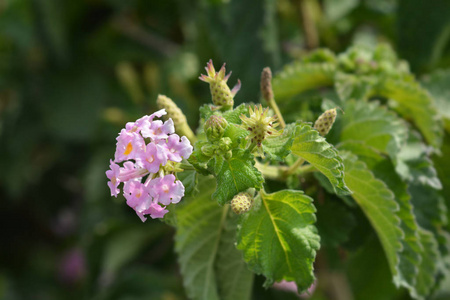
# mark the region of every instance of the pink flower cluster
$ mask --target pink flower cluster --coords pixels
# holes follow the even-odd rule
[[[116,197],[120,193],[119,184],[123,182],[123,193],[128,205],[134,209],[143,222],[146,220],[145,214],[153,218],[163,218],[168,211],[165,207],[171,203],[178,203],[184,195],[184,185],[171,174],[165,174],[163,167],[169,162],[181,162],[183,158],[186,159],[191,155],[193,148],[186,136],[180,137],[174,133],[174,125],[171,118],[164,122],[160,120],[152,120],[156,117],[159,118],[167,113],[163,109],[148,116],[143,117],[133,122],[127,123],[125,128],[121,130],[117,139],[115,159],[110,161],[110,169],[105,173],[109,180],[108,185],[111,191],[111,195]],[[122,167],[117,164],[124,162]]]

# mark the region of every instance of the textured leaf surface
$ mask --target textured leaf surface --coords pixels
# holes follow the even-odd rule
[[[197,191],[196,187],[197,183],[197,172],[194,170],[185,170],[185,171],[177,173],[177,177],[183,184],[185,188],[185,197],[187,197],[191,196]]]
[[[342,159],[339,155],[337,150],[333,146],[326,142],[325,138],[319,135],[317,131],[311,128],[311,126],[307,124],[301,124],[296,126],[293,144],[291,148],[292,153],[301,157],[307,161],[319,171],[325,175],[331,183],[338,194],[349,194],[350,192],[344,181],[344,164],[342,163]]]
[[[219,204],[222,205],[229,201],[238,193],[246,190],[249,188],[261,189],[264,179],[261,174],[254,166],[254,159],[250,152],[239,149],[235,150],[233,150],[232,157],[228,160],[218,156],[215,157],[214,167],[214,171],[217,181],[217,188],[212,196],[214,200],[218,201]]]
[[[418,232],[419,228],[412,207],[410,196],[407,191],[407,186],[396,173],[395,168],[391,161],[383,156],[374,149],[366,146],[360,143],[345,143],[339,147],[348,150],[357,155],[359,160],[363,161],[376,177],[386,183],[395,196],[395,199],[401,209],[396,213],[401,222],[400,226],[406,236],[402,241],[402,250],[398,252],[399,262],[397,266],[397,273],[394,277],[394,283],[398,286],[403,286],[407,288],[412,296],[418,298],[426,295],[419,295],[419,291],[416,288],[417,279],[421,265],[422,257],[424,249],[420,241]],[[427,273],[422,272],[422,277],[434,278],[434,273]]]
[[[265,286],[269,286],[276,281],[286,280],[296,282],[299,290],[302,291],[306,289],[314,282],[313,265],[316,253],[320,246],[320,238],[313,224],[315,220],[315,210],[311,198],[305,195],[300,191],[285,190],[270,194],[261,191],[258,205],[241,219],[240,228],[238,234],[238,249],[243,251],[245,260],[250,268],[258,274],[263,274],[266,278]]]
[[[330,63],[310,63],[294,62],[288,65],[273,78],[273,89],[275,98],[281,102],[285,99],[291,97],[307,90],[325,86],[331,86],[333,83],[335,69],[335,65]]]
[[[440,261],[440,256],[437,243],[432,233],[421,228],[419,230],[419,235],[420,241],[423,247],[423,251],[421,253],[422,260],[420,265],[418,274],[416,280],[416,285],[417,295],[411,295],[419,299],[425,299],[430,293],[432,289],[436,283],[435,279],[438,265]]]
[[[429,76],[425,77],[422,83],[427,90],[429,90],[435,101],[436,107],[438,108],[438,112],[442,117],[446,119],[446,128],[450,133],[450,70],[448,69],[444,71],[442,70],[433,73]]]
[[[376,94],[390,99],[394,101],[394,108],[407,119],[411,119],[419,129],[424,136],[428,143],[437,148],[440,146],[442,138],[442,127],[437,110],[429,93],[418,84],[414,82],[407,82],[407,81],[387,79],[382,82],[378,88]]]
[[[275,160],[282,161],[291,152],[290,149],[292,145],[293,141],[292,136],[293,131],[295,130],[294,125],[289,125],[283,130],[282,134],[274,137],[269,137],[264,140],[262,144],[263,150],[266,156],[271,160]]]
[[[345,174],[345,178],[347,185],[353,193],[352,196],[364,212],[374,228],[380,240],[387,258],[392,274],[397,275],[397,265],[399,261],[397,253],[402,250],[402,242],[404,235],[400,227],[400,220],[397,215],[400,206],[396,203],[394,193],[387,187],[385,183],[375,177],[363,162],[357,160],[356,156],[345,152],[344,161],[346,169]]]
[[[365,144],[387,154],[395,161],[399,151],[406,141],[408,134],[406,124],[393,113],[380,106],[378,102],[350,101],[345,104],[345,113],[342,117],[342,129],[340,139],[342,141],[361,141]]]
[[[214,190],[214,180],[201,176],[199,188],[201,192],[195,197],[183,199],[178,205],[176,212],[177,223],[176,242],[176,251],[178,255],[183,282],[188,295],[192,299],[216,300],[223,299],[249,299],[253,277],[252,273],[248,271],[242,258],[242,254],[235,249],[233,240],[236,228],[235,219],[230,219],[229,206],[219,207],[217,202],[211,200],[211,195]]]

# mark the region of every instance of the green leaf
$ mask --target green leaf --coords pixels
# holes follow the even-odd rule
[[[414,131],[409,135],[407,144],[403,147],[398,155],[399,159],[397,162],[397,171],[403,179],[409,182],[417,182],[423,185],[429,186],[435,189],[441,189],[442,185],[432,162],[429,157],[429,149],[420,139],[420,134]]]
[[[242,258],[242,254],[235,249],[233,238],[235,234],[236,226],[235,219],[230,219],[229,206],[219,207],[215,201],[211,201],[211,195],[214,190],[213,179],[201,176],[199,189],[201,193],[195,197],[185,199],[177,205],[176,213],[177,223],[177,230],[175,238],[175,248],[179,258],[180,269],[183,276],[183,282],[189,298],[197,300],[249,299],[253,277],[252,273],[248,271]]]
[[[335,88],[337,93],[342,101],[345,101],[351,99],[366,99],[371,91],[371,86],[376,82],[374,78],[370,76],[366,76],[346,73],[342,72],[337,72],[335,78]]]
[[[312,224],[316,221],[315,210],[311,198],[305,195],[300,191],[285,190],[270,194],[261,193],[259,198],[255,199],[255,208],[241,219],[238,235],[238,248],[244,252],[244,258],[250,269],[259,274],[263,274],[266,278],[265,286],[268,287],[276,281],[296,281],[299,291],[305,291],[314,281],[313,264],[316,253],[320,246],[320,238]]]
[[[272,84],[274,93],[276,99],[281,102],[287,98],[291,97],[307,90],[314,89],[319,87],[330,86],[333,84],[335,69],[335,65],[331,63],[311,63],[293,62],[285,67],[281,72],[277,73],[273,80]]]
[[[389,155],[393,161],[396,161],[398,152],[405,143],[408,135],[408,130],[405,123],[393,113],[389,111],[385,108],[380,106],[378,102],[350,101],[345,104],[345,114],[341,117],[342,127],[340,139],[342,142],[349,141],[362,141],[363,143]]]
[[[397,253],[402,250],[402,242],[404,235],[400,227],[400,220],[397,215],[400,206],[396,203],[394,193],[387,187],[385,183],[375,177],[365,164],[361,161],[358,161],[356,156],[347,152],[342,153],[344,158],[345,170],[345,179],[348,187],[353,192],[352,196],[361,208],[371,223],[377,234],[383,247],[392,273],[395,277],[397,274],[397,267],[399,260]]]
[[[231,139],[232,143],[231,142],[231,147],[234,148],[238,147],[242,142],[243,138],[245,138],[249,133],[248,131],[238,125],[234,124],[229,124],[226,128],[224,133],[224,137],[228,137]]]
[[[249,271],[241,252],[236,249],[236,236],[238,216],[229,210],[227,219],[223,227],[223,231],[219,246],[220,252],[219,250],[216,266],[219,284],[219,293],[222,297],[220,298],[224,300],[247,299],[250,299],[252,290],[253,278],[253,273]]]
[[[418,227],[409,195],[407,191],[407,186],[396,173],[395,167],[390,160],[384,157],[374,149],[360,143],[348,142],[343,144],[339,147],[351,151],[358,156],[359,160],[363,161],[376,177],[386,183],[395,196],[395,199],[401,209],[396,213],[401,222],[400,226],[406,236],[402,241],[402,250],[398,252],[399,262],[397,266],[397,273],[394,277],[394,283],[398,286],[403,286],[407,288],[412,296],[418,297],[418,291],[416,288],[416,283],[420,268],[420,264],[422,260],[422,254],[424,249],[419,239]],[[428,276],[433,277],[434,273],[428,274]],[[427,276],[422,273],[422,277]]]
[[[432,233],[421,228],[418,230],[420,241],[423,247],[423,251],[421,253],[422,260],[419,267],[419,271],[416,280],[416,285],[417,295],[411,295],[417,299],[425,299],[430,293],[434,287],[436,283],[437,267],[440,260],[440,256],[437,243]]]
[[[385,258],[382,254],[383,250],[378,239],[374,235],[370,235],[365,244],[356,251],[349,253],[349,258],[346,265],[346,275],[353,295],[353,299],[374,300],[399,299],[403,299],[400,297],[396,297],[395,294],[401,294],[404,298],[404,293],[399,293],[392,281],[389,266]]]
[[[441,70],[434,72],[428,76],[425,77],[422,82],[423,86],[429,91],[434,98],[438,113],[441,117],[445,118],[446,122],[446,131],[450,132],[450,75],[450,69],[445,70]]]
[[[343,195],[351,193],[344,182],[344,164],[342,163],[342,159],[339,155],[337,150],[333,146],[326,142],[325,138],[319,135],[319,133],[308,124],[297,124],[294,135],[293,134],[294,140],[291,149],[292,153],[306,160],[318,170],[326,176],[333,186],[336,192]]]
[[[449,235],[443,229],[447,224],[447,209],[443,197],[434,188],[415,182],[410,184],[408,190],[412,197],[411,199],[414,206],[414,212],[417,217],[417,220],[420,226],[433,233],[439,244],[439,249],[443,255],[448,254],[449,252],[446,235]]]
[[[227,111],[222,114],[223,117],[230,123],[236,124],[240,124],[242,123],[240,117],[243,114],[248,114],[248,106],[244,104],[242,104],[238,106],[233,110]]]
[[[209,142],[204,140],[200,140],[195,143],[193,152],[191,156],[189,157],[188,162],[192,164],[195,168],[198,173],[206,176],[210,174],[209,170],[207,170],[207,164],[211,159],[211,157],[209,156],[204,155],[201,149],[204,146],[209,144]]]
[[[197,181],[197,177],[198,173],[194,170],[185,170],[185,171],[177,173],[177,177],[183,184],[185,188],[185,197],[187,197],[191,196],[196,192],[198,192],[197,187],[196,189]]]
[[[445,204],[447,208],[447,219],[450,220],[450,160],[448,159],[450,156],[450,135],[446,133],[444,140],[443,146],[441,149],[442,154],[439,156],[434,156],[433,159],[434,165],[438,174],[440,179],[441,179],[443,188],[440,192],[443,197],[445,201]],[[447,223],[447,231],[450,231],[449,223]]]
[[[235,195],[250,188],[260,189],[264,180],[261,174],[254,166],[255,162],[253,156],[247,151],[240,149],[236,149],[232,151],[232,156],[229,160],[223,157],[215,156],[214,165],[214,171],[217,182],[217,188],[212,196],[214,200],[218,201],[219,204],[222,205],[232,200]]]
[[[440,148],[442,137],[442,125],[433,100],[428,91],[421,87],[418,83],[392,79],[385,79],[377,87],[372,96],[382,96],[391,99],[391,106],[407,119],[411,119],[415,124],[424,136],[427,142],[436,148]]]
[[[281,135],[273,136],[268,137],[263,141],[262,146],[264,152],[268,159],[272,160],[283,161],[286,156],[290,154],[290,149],[293,143],[292,134],[295,129],[295,125],[290,124],[282,131]]]

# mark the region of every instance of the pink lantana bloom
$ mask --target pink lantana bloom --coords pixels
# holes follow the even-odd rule
[[[136,213],[144,223],[147,214],[152,218],[163,218],[168,211],[165,206],[174,203],[178,203],[184,195],[185,190],[181,181],[177,180],[173,174],[167,174],[168,170],[173,170],[173,166],[167,169],[163,168],[169,161],[180,162],[191,155],[193,148],[186,137],[180,137],[174,133],[175,128],[172,119],[168,119],[164,124],[161,120],[153,120],[167,114],[164,109],[143,117],[133,122],[127,122],[125,128],[121,130],[117,139],[114,161],[110,160],[110,170],[105,172],[109,180],[108,185],[111,191],[111,195],[116,197],[120,192],[119,184],[123,183],[123,194],[127,203]]]
[[[119,183],[120,185],[120,180],[118,179],[120,172],[120,167],[111,160],[110,161],[110,170],[106,171],[106,177],[111,180],[107,183],[111,191],[111,196],[117,197],[118,193],[120,193],[120,189],[118,187]]]
[[[145,149],[145,142],[143,138],[139,133],[133,132],[129,132],[123,128],[117,138],[117,142],[115,156],[115,162],[121,162],[125,160],[132,159],[136,159]]]
[[[143,210],[143,214],[149,214],[152,219],[159,218],[163,218],[166,213],[169,212],[168,210],[164,208],[156,202],[152,202],[148,208],[144,211]]]
[[[193,148],[190,143],[188,139],[184,136],[182,137],[180,142],[180,138],[177,134],[173,134],[167,139],[167,143],[166,141],[160,142],[161,145],[166,148],[166,152],[169,160],[177,162],[181,162],[183,158],[187,159],[192,154]]]
[[[171,203],[178,203],[184,195],[185,190],[183,185],[179,180],[175,181],[175,176],[171,174],[162,177],[160,177],[153,180],[149,183],[148,187],[150,195],[154,197],[158,202],[164,205],[168,205]]]
[[[174,133],[175,129],[174,130],[174,125],[172,119],[170,119],[163,123],[162,121],[158,120],[151,122],[151,126],[143,128],[141,131],[142,136],[146,138],[150,138],[153,140],[151,141],[156,141],[169,138],[169,134],[170,134]]]
[[[139,181],[128,181],[124,186],[124,197],[125,197],[127,201],[127,205],[136,210],[136,208],[140,206],[148,200],[152,201],[152,199],[144,185]],[[145,210],[147,208],[142,208],[141,211]]]
[[[151,173],[157,173],[159,170],[161,165],[164,166],[167,162],[167,154],[164,148],[159,145],[153,143],[149,143],[146,148],[146,151],[138,158],[142,161],[144,168],[145,168]]]

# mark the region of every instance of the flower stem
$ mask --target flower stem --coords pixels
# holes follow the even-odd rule
[[[300,167],[305,161],[303,158],[298,158],[298,160],[292,165],[291,165],[287,171],[287,175],[290,175],[296,173]]]
[[[189,163],[183,162],[179,164],[179,167],[184,170],[195,170],[195,168]]]
[[[262,174],[265,178],[275,180],[283,180],[285,177],[286,172],[288,167],[284,166],[276,166],[265,164],[260,163],[259,161],[255,161],[255,166]]]

